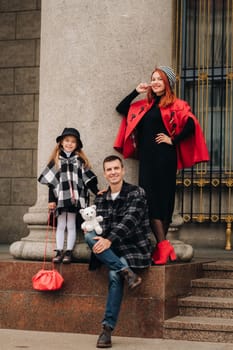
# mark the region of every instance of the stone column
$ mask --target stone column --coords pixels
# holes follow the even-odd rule
[[[141,81],[149,81],[151,72],[156,65],[171,65],[172,37],[172,0],[149,0],[145,1],[135,0],[42,0],[41,11],[42,18],[41,25],[39,124],[38,137],[38,175],[47,163],[50,153],[55,145],[55,139],[62,131],[64,127],[75,127],[80,131],[85,151],[88,156],[99,179],[100,189],[105,185],[102,178],[102,160],[106,155],[114,153],[112,146],[115,135],[121,119],[115,111],[115,105]],[[38,183],[37,194],[37,202],[24,217],[30,232],[28,236],[20,241],[13,243],[10,248],[11,253],[15,258],[32,259],[43,259],[47,214],[47,188]],[[133,160],[126,160],[127,173],[126,180],[137,184],[137,163]],[[87,256],[87,250],[78,252],[79,242],[74,250],[79,254]],[[50,242],[48,257],[52,254],[52,246]]]
[[[176,197],[175,208],[173,213],[172,222],[169,228],[167,239],[169,239],[174,247],[176,254],[178,260],[181,261],[186,262],[191,261],[194,255],[194,251],[193,247],[189,244],[184,243],[184,242],[179,239],[179,231],[184,222],[183,218],[182,217],[179,213],[178,209],[180,206],[179,199],[177,195]]]

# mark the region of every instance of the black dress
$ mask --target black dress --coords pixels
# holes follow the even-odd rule
[[[157,219],[165,222],[170,223],[172,219],[172,215],[174,208],[176,185],[177,157],[175,144],[186,137],[194,131],[195,126],[191,118],[188,118],[187,128],[177,137],[173,145],[162,143],[158,144],[155,142],[155,138],[158,133],[162,133],[169,135],[164,125],[158,104],[160,100],[160,96],[157,96],[153,105],[149,111],[142,118],[137,127],[138,150],[139,158],[139,184],[145,191],[147,196],[150,218]],[[127,115],[132,101],[138,94],[135,89],[131,94],[126,97],[116,108],[116,109],[120,114]]]

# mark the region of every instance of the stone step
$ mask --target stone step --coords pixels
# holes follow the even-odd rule
[[[164,322],[164,339],[170,339],[196,341],[207,341],[233,343],[233,319],[223,318],[196,317],[191,316],[177,316]]]
[[[220,342],[233,343],[233,260],[224,261],[210,262],[203,264],[203,277],[191,281],[192,295],[187,297],[179,298],[178,302],[179,312],[179,316],[169,319],[164,322],[164,338],[169,339],[175,339],[199,341],[209,341]]]
[[[214,297],[233,297],[233,279],[228,279],[206,278],[202,278],[200,279],[196,279],[191,282],[192,290],[192,295],[196,295],[209,297],[213,296]]]
[[[183,316],[203,317],[228,318],[233,319],[233,298],[215,297],[192,296],[194,295],[184,298],[180,298],[178,301],[179,310],[179,314]]]
[[[233,279],[233,260],[226,260],[222,261],[219,261],[207,263],[204,263],[203,266],[204,277],[214,278],[221,279]]]

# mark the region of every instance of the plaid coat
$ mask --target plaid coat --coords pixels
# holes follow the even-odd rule
[[[127,261],[130,267],[135,268],[144,268],[151,265],[151,257],[152,247],[150,239],[150,228],[149,224],[147,204],[144,190],[142,188],[124,182],[120,193],[114,201],[111,198],[110,190],[96,197],[95,202],[97,209],[97,215],[103,215],[103,221],[101,225],[103,229],[103,236],[112,242],[111,249],[119,256],[123,256]]]
[[[67,157],[65,153],[61,152],[59,159],[59,165],[60,166],[56,167],[54,162],[50,162],[39,177],[38,180],[41,184],[45,184],[49,186],[50,189],[52,189],[54,197],[57,203],[57,210],[71,207],[84,208],[88,205],[88,188],[91,183],[95,182],[97,185],[97,178],[95,174],[88,168],[84,168],[84,163],[81,158],[74,154],[69,157]]]

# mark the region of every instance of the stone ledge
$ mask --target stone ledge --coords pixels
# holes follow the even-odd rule
[[[74,263],[70,265],[60,265],[60,270],[65,280],[63,288],[56,292],[38,292],[32,289],[31,277],[43,266],[41,262],[10,260],[0,262],[0,302],[2,306],[0,321],[0,328],[21,329],[47,331],[56,331],[92,334],[98,334],[104,310],[107,290],[107,269],[103,267],[97,271],[88,272],[88,264],[80,263]],[[178,297],[188,295],[191,289],[191,279],[202,277],[202,262],[195,262],[188,263],[180,263],[161,266],[154,266],[147,270],[139,273],[142,277],[143,281],[142,285],[135,291],[129,291],[126,288],[118,325],[113,334],[123,336],[163,338],[163,324],[165,320],[178,314]],[[51,264],[47,262],[46,267],[51,268]]]

